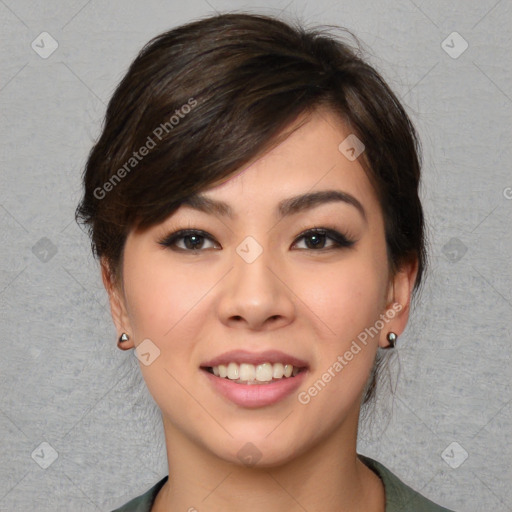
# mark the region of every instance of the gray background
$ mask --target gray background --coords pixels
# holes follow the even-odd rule
[[[511,2],[491,0],[466,2],[390,0],[380,2],[311,0],[252,3],[209,0],[127,2],[100,0],[42,1],[0,0],[1,45],[0,282],[0,511],[108,511],[144,491],[168,472],[158,410],[143,384],[133,352],[119,352],[98,267],[90,253],[88,240],[73,221],[74,210],[80,195],[80,176],[89,149],[100,130],[106,102],[143,43],[162,31],[212,12],[244,9],[255,12],[296,14],[309,24],[332,23],[351,28],[366,44],[372,61],[406,105],[423,141],[425,162],[422,194],[429,224],[431,267],[423,294],[405,335],[400,338],[393,367],[394,401],[383,392],[372,422],[361,431],[358,450],[382,462],[408,484],[442,505],[462,511],[512,510],[511,375],[512,270],[510,265],[512,210],[511,136],[512,90]],[[45,60],[31,48],[32,41],[40,42],[45,30],[59,43],[56,51]],[[447,37],[456,30],[470,46],[460,55],[462,41]]]

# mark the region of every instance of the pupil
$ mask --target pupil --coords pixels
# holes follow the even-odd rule
[[[186,243],[188,249],[195,249],[199,247],[196,247],[201,245],[200,243],[201,241],[197,235],[190,235],[185,239],[190,243]]]
[[[321,244],[322,241],[325,236],[326,235],[315,234],[314,235],[310,235],[309,240],[313,243],[309,244],[313,247],[316,247]]]

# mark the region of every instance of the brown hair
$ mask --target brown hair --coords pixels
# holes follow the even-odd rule
[[[155,37],[141,50],[117,88],[108,105],[102,134],[90,152],[83,177],[84,194],[76,212],[77,221],[87,225],[95,255],[105,260],[115,281],[119,281],[124,243],[130,230],[148,228],[163,221],[177,209],[186,197],[220,183],[246,164],[286,138],[285,128],[300,115],[321,106],[331,108],[366,147],[360,159],[377,193],[383,213],[389,264],[393,273],[405,262],[417,259],[419,267],[414,289],[419,288],[426,260],[423,211],[418,194],[420,175],[420,148],[415,130],[400,102],[377,71],[363,60],[358,49],[318,29],[305,29],[265,15],[229,13],[206,18],[186,24]],[[377,376],[373,373],[363,403],[373,396]]]

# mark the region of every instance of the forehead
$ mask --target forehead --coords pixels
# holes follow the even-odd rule
[[[308,115],[299,117],[286,131],[303,122],[301,126],[278,145],[262,156],[258,157],[221,183],[202,192],[201,196],[229,203],[235,211],[239,208],[274,208],[286,198],[310,192],[333,190],[341,191],[363,203],[369,208],[378,207],[376,194],[362,165],[362,154],[353,159],[351,151],[347,153],[347,142],[352,143],[354,136],[337,115],[326,109],[319,109]]]

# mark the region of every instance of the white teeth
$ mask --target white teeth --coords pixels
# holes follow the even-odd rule
[[[240,378],[239,375],[239,365],[235,363],[232,362],[228,364],[227,369],[227,377],[231,380],[236,380]]]
[[[262,363],[264,364],[259,364],[256,368],[256,380],[262,382],[267,382],[272,380],[273,376],[273,368],[271,364],[269,363]]]
[[[273,378],[282,378],[284,375],[284,368],[283,364],[279,363],[277,363],[273,365]]]
[[[238,364],[231,361],[228,365],[219,365],[212,368],[213,374],[216,376],[240,382],[270,382],[274,379],[286,378],[297,375],[300,369],[290,364],[274,363],[276,364],[267,363],[263,363],[255,366],[247,363]]]
[[[256,373],[254,365],[250,364],[246,364],[244,363],[240,365],[240,379],[244,381],[255,380],[256,378]]]

